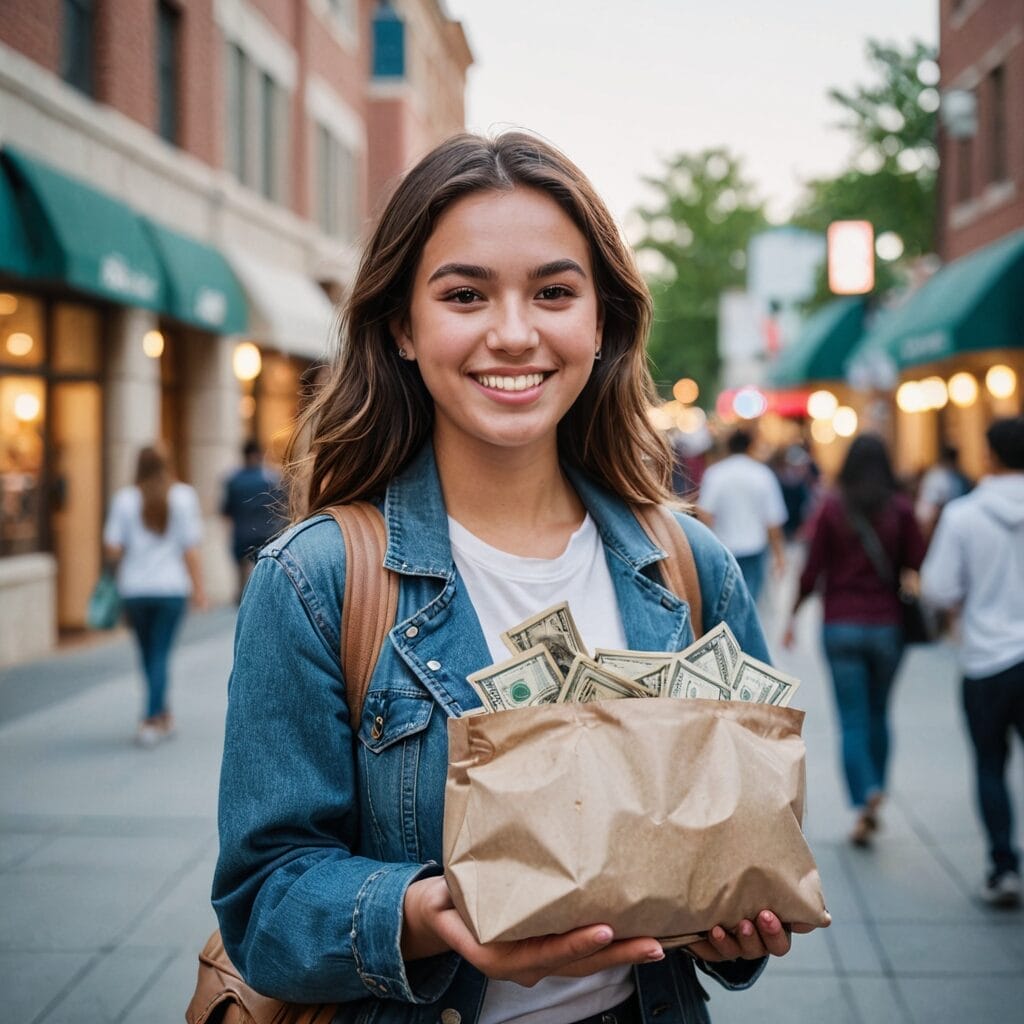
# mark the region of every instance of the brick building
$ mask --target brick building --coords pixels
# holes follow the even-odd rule
[[[278,456],[296,413],[301,381],[327,350],[334,306],[351,281],[365,224],[397,177],[432,145],[463,126],[465,76],[472,59],[463,31],[436,0],[5,0],[0,26],[0,665],[24,659],[53,646],[58,630],[82,627],[86,599],[100,567],[102,516],[111,492],[131,479],[137,448],[160,437],[170,446],[181,475],[198,488],[207,522],[205,561],[212,596],[228,599],[233,579],[223,525],[217,514],[222,477],[237,463],[241,441],[254,436]]]

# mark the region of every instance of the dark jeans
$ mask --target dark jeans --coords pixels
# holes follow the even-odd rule
[[[988,837],[993,870],[997,874],[1008,870],[1019,871],[1019,856],[1012,843],[1012,811],[1005,775],[1010,738],[1014,729],[1024,740],[1024,661],[997,674],[981,678],[964,678],[962,693],[968,728],[975,752],[978,805]]]
[[[147,685],[147,703],[146,718],[151,718],[167,711],[166,700],[169,655],[173,640],[184,614],[186,601],[184,597],[151,596],[124,599],[124,605],[129,622],[136,636]]]
[[[767,548],[759,552],[751,555],[737,556],[736,559],[749,592],[754,602],[758,600],[764,584],[766,573]]]
[[[850,623],[827,623],[823,630],[825,653],[830,666],[841,729],[843,767],[850,798],[854,807],[862,808],[870,796],[884,790],[890,742],[887,709],[892,684],[902,656],[904,646],[901,626],[892,625],[869,625]]]

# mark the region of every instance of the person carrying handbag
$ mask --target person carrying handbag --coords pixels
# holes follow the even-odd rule
[[[480,705],[466,676],[506,656],[500,631],[555,602],[568,599],[587,645],[678,651],[694,639],[690,605],[667,588],[659,566],[666,552],[647,535],[633,509],[671,504],[669,452],[646,416],[653,394],[645,350],[651,298],[609,213],[579,170],[548,143],[513,131],[491,140],[458,134],[427,155],[396,188],[369,240],[346,307],[331,373],[295,432],[309,448],[290,452],[293,526],[262,550],[241,603],[230,684],[219,806],[220,853],[212,889],[226,954],[257,993],[294,1003],[337,1004],[337,1020],[398,1024],[640,1022],[657,1006],[658,1024],[690,1024],[709,1020],[697,970],[728,988],[744,988],[809,925],[781,921],[769,907],[682,950],[666,950],[653,936],[617,937],[603,921],[584,922],[570,932],[513,942],[478,943],[455,909],[440,865],[448,720]],[[385,567],[399,577],[395,622],[381,648],[358,716],[349,712],[348,680],[339,658],[350,562],[330,509],[365,501],[382,511],[386,541]],[[686,514],[674,513],[693,554],[706,627],[726,620],[744,650],[766,659],[764,636],[735,561],[707,529]]]
[[[783,638],[785,646],[793,645],[795,617],[804,600],[820,585],[823,598],[823,646],[831,674],[841,734],[842,768],[855,819],[849,838],[856,846],[869,846],[878,830],[890,749],[888,710],[890,691],[905,648],[904,611],[897,581],[902,570],[919,570],[926,546],[909,499],[899,492],[884,441],[868,433],[853,440],[839,474],[835,491],[824,498],[810,524],[808,551],[792,613]]]

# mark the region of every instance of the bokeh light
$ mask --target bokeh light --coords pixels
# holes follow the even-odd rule
[[[251,342],[241,342],[235,348],[232,361],[233,371],[237,379],[241,381],[252,381],[258,377],[262,369],[262,358],[259,348]]]
[[[1003,364],[995,364],[987,372],[985,378],[985,385],[990,394],[997,399],[1003,399],[1011,397],[1016,389],[1017,381],[1017,375],[1013,369]]]
[[[968,372],[960,372],[953,375],[950,379],[948,385],[949,400],[959,407],[968,407],[976,401],[978,393],[978,384],[976,378]]]
[[[830,391],[823,389],[813,392],[808,396],[807,405],[808,414],[815,420],[831,420],[839,405],[837,397]]]
[[[767,399],[761,391],[753,387],[745,387],[738,390],[732,402],[733,412],[742,419],[753,420],[764,414],[767,408]]]
[[[143,338],[142,343],[143,350],[146,356],[153,359],[160,358],[164,351],[165,345],[165,340],[163,334],[157,330],[151,330],[146,332]]]
[[[699,387],[695,381],[689,378],[684,378],[677,381],[673,387],[673,395],[675,400],[685,405],[693,403],[699,397]]]
[[[848,406],[840,406],[836,411],[832,419],[831,424],[835,434],[841,437],[852,437],[856,432],[858,424],[858,417],[856,411],[852,408]]]

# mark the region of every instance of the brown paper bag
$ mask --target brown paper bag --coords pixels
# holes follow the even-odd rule
[[[541,706],[450,720],[444,830],[445,875],[456,906],[478,941],[511,940],[560,932],[595,923],[611,924],[617,937],[692,935],[720,924],[729,927],[768,907],[784,921],[823,925],[828,921],[818,872],[801,830],[805,796],[805,747],[800,735],[804,712],[749,703],[653,698]]]

